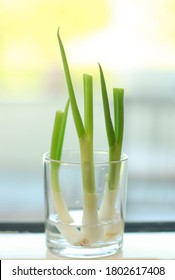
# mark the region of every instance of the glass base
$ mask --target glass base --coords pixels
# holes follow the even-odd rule
[[[86,259],[101,258],[112,255],[120,251],[122,247],[123,243],[123,239],[122,236],[118,237],[115,241],[110,242],[99,242],[95,244],[95,243],[90,246],[75,246],[70,244],[63,238],[58,240],[49,238],[49,240],[47,235],[47,247],[49,251],[53,254],[57,256],[69,258],[80,259]]]
[[[118,245],[114,244],[106,247],[100,248],[77,248],[73,247],[65,248],[49,248],[49,249],[53,255],[69,258],[80,259],[88,259],[101,258],[112,255],[116,253],[121,249]]]
[[[123,242],[123,221],[116,220],[110,223],[102,223],[95,226],[91,226],[87,227],[81,225],[77,226],[70,224],[64,224],[57,221],[55,216],[51,216],[49,221],[47,219],[46,226],[46,241],[48,250],[55,255],[71,258],[85,258],[99,258],[108,256],[116,253],[122,248]],[[89,239],[87,238],[89,235]]]

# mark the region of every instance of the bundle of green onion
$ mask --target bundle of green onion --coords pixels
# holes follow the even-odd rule
[[[65,74],[69,95],[69,99],[66,105],[64,112],[58,110],[56,113],[51,143],[50,158],[57,161],[61,160],[66,123],[69,105],[70,104],[78,137],[81,157],[82,176],[83,186],[83,212],[82,223],[87,226],[80,231],[72,227],[68,231],[64,224],[72,222],[72,218],[63,199],[59,184],[59,165],[52,163],[52,187],[55,204],[55,208],[59,217],[62,222],[62,226],[59,225],[59,229],[67,241],[73,244],[82,245],[86,245],[97,240],[101,240],[104,236],[112,234],[113,228],[111,227],[106,228],[106,233],[99,227],[88,227],[88,225],[97,225],[101,221],[106,221],[115,217],[115,203],[118,191],[119,178],[120,174],[120,165],[112,164],[116,161],[120,161],[122,148],[124,116],[123,101],[124,90],[120,88],[113,88],[114,114],[114,125],[113,125],[110,113],[108,97],[104,76],[101,66],[99,66],[103,104],[105,118],[106,130],[109,147],[109,163],[111,163],[106,181],[105,190],[102,203],[99,210],[97,203],[97,195],[95,182],[94,165],[93,131],[93,85],[92,76],[87,74],[83,74],[84,90],[84,123],[80,114],[75,95],[69,68],[65,52],[58,29],[57,35]]]

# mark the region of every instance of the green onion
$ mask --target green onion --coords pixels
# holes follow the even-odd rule
[[[58,180],[58,174],[59,164],[55,161],[60,161],[62,152],[63,142],[65,133],[65,129],[68,111],[69,105],[69,100],[66,105],[65,110],[64,112],[60,111],[56,111],[54,125],[52,135],[51,145],[50,154],[50,159],[53,160],[51,165],[52,179],[52,187],[54,192],[56,192],[60,191],[60,188]]]
[[[58,28],[57,35],[63,64],[67,85],[72,112],[77,133],[79,140],[80,149],[81,157],[82,177],[83,185],[83,216],[82,220],[84,225],[94,225],[98,224],[98,213],[97,196],[96,191],[94,170],[93,149],[93,105],[92,82],[92,78],[89,74],[84,74],[83,78],[84,82],[84,125],[77,105],[71,77],[69,68],[65,52],[60,36]],[[101,234],[100,230],[91,230],[96,228],[83,227],[83,232],[85,239],[91,242],[98,239]]]
[[[100,78],[104,112],[106,128],[107,135],[108,139],[109,153],[109,171],[107,179],[103,198],[101,206],[99,210],[99,216],[102,221],[107,221],[110,219],[117,219],[118,214],[115,210],[115,206],[120,186],[120,181],[121,163],[119,162],[121,159],[122,144],[123,140],[124,116],[124,107],[123,102],[124,90],[120,88],[113,88],[114,112],[114,125],[113,125],[110,112],[109,105],[108,97],[105,80],[102,68],[99,63]],[[113,236],[117,235],[118,229],[116,225],[107,226],[104,234],[109,237],[110,235],[113,239]]]
[[[65,130],[67,118],[69,105],[69,101],[68,99],[64,112],[60,111],[56,111],[54,125],[52,135],[51,147],[50,151],[51,167],[51,171],[52,187],[55,209],[61,222],[61,223],[57,225],[58,230],[63,234],[67,241],[73,244],[79,244],[83,242],[84,242],[83,239],[82,235],[76,228],[72,227],[68,228],[66,224],[69,224],[73,222],[73,219],[70,214],[63,197],[62,194],[60,187],[59,180],[59,172],[60,164],[59,162],[61,159]]]
[[[120,160],[121,156],[122,145],[123,135],[123,126],[124,120],[123,113],[124,115],[123,104],[123,98],[124,90],[122,89],[114,88],[113,90],[114,102],[114,127],[111,118],[109,104],[107,90],[103,72],[101,67],[99,63],[99,65],[101,85],[102,94],[104,111],[106,128],[108,140],[109,148],[109,153],[110,157],[109,160],[112,161]],[[115,130],[114,128],[115,125]]]
[[[119,189],[120,180],[121,164],[120,164],[122,149],[124,122],[124,107],[123,102],[124,90],[120,88],[113,88],[114,114],[114,125],[111,117],[108,97],[105,79],[101,65],[99,63],[100,78],[106,129],[109,149],[109,169],[102,202],[99,211],[98,208],[98,200],[95,181],[94,162],[93,133],[93,79],[91,75],[87,74],[83,74],[84,92],[84,122],[82,119],[77,103],[66,55],[62,41],[58,29],[57,36],[65,74],[69,97],[69,100],[66,105],[64,112],[60,111],[56,112],[55,120],[52,137],[50,156],[53,161],[51,173],[52,175],[52,186],[55,206],[59,219],[63,222],[62,226],[58,226],[59,229],[68,242],[79,245],[86,245],[92,242],[102,240],[106,240],[107,236],[112,236],[116,234],[116,226],[105,226],[105,230],[100,229],[103,227],[98,226],[101,221],[103,222],[117,218],[118,213],[115,212],[115,206]],[[77,134],[79,140],[79,144],[81,157],[81,165],[83,189],[83,211],[82,222],[84,226],[82,227],[81,232],[73,227],[66,229],[66,223],[70,223],[73,221],[62,196],[59,184],[59,164],[56,164],[56,161],[61,159],[62,150],[68,111],[69,103],[70,102],[72,113]]]

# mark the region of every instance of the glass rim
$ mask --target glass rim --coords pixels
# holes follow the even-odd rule
[[[43,154],[43,161],[46,162],[55,163],[63,165],[73,165],[78,166],[82,164],[80,159],[76,161],[73,159],[66,159],[68,160],[63,159],[59,160],[55,160],[50,158],[50,152],[48,151]],[[114,163],[117,164],[128,161],[128,155],[126,153],[122,153],[121,155],[121,159],[119,160],[114,160],[110,161],[110,162],[105,159],[101,160],[102,161],[98,160],[96,162],[94,158],[94,165],[106,165]],[[109,152],[106,150],[94,150],[94,154],[107,154],[107,156]],[[67,153],[78,153],[80,156],[80,151],[78,150],[64,150],[62,153],[62,154]],[[86,162],[83,163],[86,164]]]

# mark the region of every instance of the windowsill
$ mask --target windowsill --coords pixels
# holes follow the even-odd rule
[[[105,259],[175,259],[175,232],[169,233],[125,233],[124,238],[124,245],[122,251],[117,254],[111,256]],[[55,256],[48,252],[46,248],[45,241],[45,234],[41,233],[0,233],[0,259],[64,259]]]

